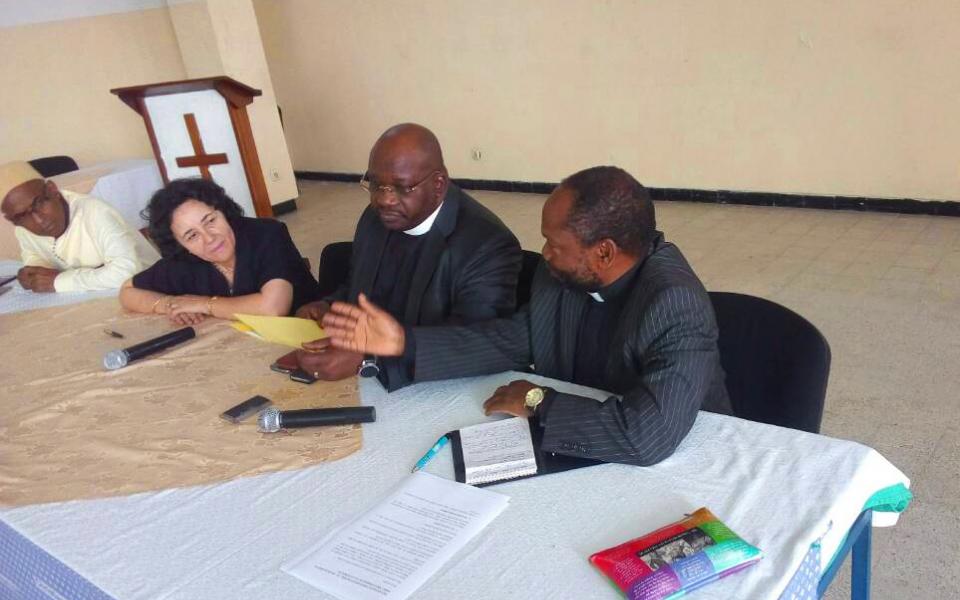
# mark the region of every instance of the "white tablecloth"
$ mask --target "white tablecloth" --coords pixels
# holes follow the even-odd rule
[[[882,488],[910,480],[875,451],[859,444],[702,412],[692,431],[673,457],[651,468],[605,465],[498,485],[490,488],[510,496],[510,507],[413,596],[424,599],[475,598],[621,598],[586,559],[591,553],[656,529],[701,506],[707,506],[732,529],[766,553],[762,562],[694,593],[691,598],[777,598],[815,540],[822,537],[824,561],[829,559],[870,495]],[[508,373],[494,376],[417,385],[388,395],[375,382],[361,382],[363,403],[377,407],[378,421],[364,426],[363,450],[342,460],[301,470],[240,479],[228,483],[106,499],[30,506],[0,511],[1,520],[116,599],[323,598],[327,596],[279,570],[280,565],[341,524],[373,505],[404,478],[420,455],[444,432],[485,420],[480,403],[499,385],[518,377],[550,380]],[[453,478],[450,451],[446,449],[426,470]],[[584,390],[568,384],[552,382],[558,389]]]
[[[16,280],[0,288],[0,314],[3,314],[77,303],[97,298],[117,296],[120,291],[116,289],[91,292],[47,293],[37,293],[24,289]],[[12,260],[0,260],[0,279],[4,279],[8,276],[16,275],[23,263]]]

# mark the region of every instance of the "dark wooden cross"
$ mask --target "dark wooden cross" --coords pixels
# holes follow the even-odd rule
[[[199,167],[202,178],[209,180],[212,179],[209,169],[211,165],[228,163],[227,155],[224,153],[210,154],[206,154],[196,121],[195,117],[193,113],[188,113],[183,115],[195,154],[194,156],[178,157],[176,159],[177,166],[182,168],[191,167]]]

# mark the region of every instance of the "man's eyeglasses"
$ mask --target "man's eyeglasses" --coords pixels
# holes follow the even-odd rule
[[[368,179],[368,172],[364,173],[360,181],[360,187],[374,196],[380,194],[390,194],[398,198],[407,196],[412,193],[436,174],[441,172],[438,170],[434,170],[416,184],[409,186],[381,185],[375,181]]]
[[[43,191],[37,196],[33,200],[30,207],[26,210],[11,216],[9,219],[14,225],[21,226],[30,217],[42,210],[49,201],[50,199],[46,187],[44,187]]]

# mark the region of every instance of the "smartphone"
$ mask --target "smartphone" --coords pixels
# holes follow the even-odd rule
[[[306,384],[311,384],[318,380],[312,376],[313,375],[303,370],[298,368],[289,374],[289,378],[294,381]]]
[[[270,369],[276,372],[288,375],[299,369],[297,359],[297,351],[295,350],[278,358],[274,363],[270,365]]]
[[[221,418],[231,423],[236,424],[272,404],[270,400],[260,395],[256,395],[222,413]]]

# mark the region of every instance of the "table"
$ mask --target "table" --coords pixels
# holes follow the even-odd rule
[[[146,226],[146,222],[140,216],[140,211],[146,207],[153,193],[164,184],[154,159],[124,159],[101,163],[59,175],[50,178],[59,188],[100,198],[115,208],[134,229],[138,230]],[[14,259],[20,257],[19,249],[13,233],[13,225],[0,218],[0,258]]]
[[[703,412],[674,456],[651,468],[609,464],[489,487],[510,497],[510,507],[413,596],[421,599],[462,598],[543,598],[621,598],[586,559],[591,553],[653,530],[701,506],[707,506],[744,539],[763,549],[766,558],[747,570],[705,587],[690,598],[778,598],[818,541],[824,568],[876,490],[909,482],[906,476],[872,449],[859,444]],[[37,505],[0,510],[0,554],[1,565],[19,563],[22,573],[0,567],[0,584],[46,585],[71,598],[328,598],[323,594],[279,570],[280,565],[346,520],[365,510],[390,491],[441,433],[485,420],[480,403],[498,386],[519,376],[601,399],[601,392],[529,375],[506,373],[492,376],[415,385],[388,395],[376,382],[361,382],[361,401],[377,407],[378,421],[364,426],[363,449],[346,458],[308,468],[239,479],[225,483],[96,500]],[[428,466],[428,472],[452,478],[452,459],[446,450]],[[873,524],[894,524],[897,515],[876,513]]]
[[[115,297],[119,294],[119,289],[83,292],[36,293],[22,287],[16,280],[0,288],[0,314],[4,314],[78,303],[98,298]],[[4,278],[9,275],[15,275],[22,266],[21,262],[14,260],[0,260],[0,278]]]

